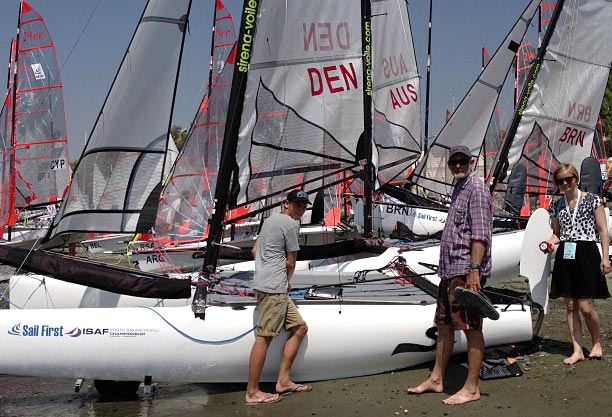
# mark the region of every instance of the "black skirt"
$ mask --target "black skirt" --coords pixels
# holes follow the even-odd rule
[[[558,247],[556,253],[550,293],[550,298],[555,299],[561,297],[583,299],[602,299],[611,298],[607,285],[605,277],[600,271],[601,256],[598,248],[596,242],[590,241],[578,241],[577,243],[575,259],[571,260],[563,259],[564,246],[565,242],[561,242]]]

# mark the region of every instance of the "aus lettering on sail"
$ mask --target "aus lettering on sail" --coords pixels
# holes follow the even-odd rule
[[[570,101],[569,100],[568,105],[567,117],[583,124],[588,124],[591,122],[592,112],[591,106]],[[566,126],[565,129],[559,138],[559,142],[581,147],[584,147],[584,141],[587,131],[582,129],[571,126]]]

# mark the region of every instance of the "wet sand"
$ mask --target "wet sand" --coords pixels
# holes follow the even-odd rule
[[[481,415],[501,417],[508,416],[569,416],[612,416],[612,300],[596,300],[596,307],[601,317],[604,358],[600,361],[584,361],[572,366],[563,365],[562,361],[570,353],[563,303],[560,299],[552,301],[550,314],[545,317],[540,336],[532,345],[518,348],[521,355],[518,359],[524,374],[519,377],[480,382],[481,396],[479,401],[457,406],[443,405],[442,400],[459,389],[465,377],[467,368],[464,355],[454,357],[447,371],[445,392],[440,394],[407,395],[404,391],[407,386],[417,385],[429,376],[433,363],[387,374],[313,383],[313,392],[284,397],[280,403],[255,407],[244,407],[245,384],[154,384],[154,394],[146,397],[140,388],[137,398],[119,402],[101,400],[92,386],[92,381],[86,381],[80,393],[73,393],[73,380],[21,377],[0,375],[0,416],[208,416],[290,416],[294,417],[309,416],[455,416],[462,417]],[[608,279],[608,285],[612,288],[612,274]],[[265,389],[272,390],[274,386],[264,385]],[[585,340],[590,340],[584,328]]]

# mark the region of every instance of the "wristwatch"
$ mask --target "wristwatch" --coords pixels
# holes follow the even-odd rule
[[[477,269],[481,266],[479,264],[473,261],[471,263],[470,261],[469,268],[471,270]]]

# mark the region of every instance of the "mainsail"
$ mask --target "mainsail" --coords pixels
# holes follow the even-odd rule
[[[573,163],[579,170],[583,160],[591,155],[594,133],[612,61],[612,45],[609,41],[611,33],[609,23],[612,18],[612,3],[605,0],[568,0],[558,2],[544,38],[542,48],[532,69],[507,135],[494,175],[493,185],[496,191],[516,190],[514,198],[506,200],[505,209],[514,214],[522,204],[525,193],[535,196],[551,195],[550,183],[552,172],[559,163]]]
[[[175,163],[171,177],[164,187],[160,201],[155,228],[157,236],[165,236],[173,240],[188,240],[206,237],[206,226],[211,212],[218,172],[229,98],[234,67],[236,35],[232,16],[220,0],[216,0],[210,71],[207,92],[199,108],[190,132],[179,157]],[[169,215],[176,210],[174,216]]]
[[[2,145],[0,161],[0,168],[2,184],[0,190],[0,233],[8,226],[15,225],[19,211],[30,206],[53,203],[61,199],[68,184],[70,173],[67,151],[67,138],[61,80],[53,42],[42,17],[25,0],[20,3],[18,30],[16,40],[12,44],[10,62],[9,89],[0,112],[0,141]]]
[[[376,34],[391,43],[393,38],[383,38],[381,30],[387,22],[400,23],[395,27],[387,23],[386,28],[402,33],[405,41],[410,39],[407,15],[397,16],[405,5],[403,1],[372,2],[372,11],[369,1],[335,1],[285,2],[281,0],[264,0],[258,3],[245,2],[230,101],[219,175],[215,196],[216,210],[212,218],[204,263],[207,271],[216,264],[222,222],[227,203],[233,206],[262,202],[269,208],[279,204],[288,190],[300,187],[313,197],[317,191],[358,177],[365,178],[366,197],[377,174],[377,165],[385,159],[384,170],[405,164],[398,172],[389,171],[383,180],[388,182],[419,155],[418,143],[412,143],[414,119],[403,114],[413,100],[410,83],[415,72],[414,67],[399,72],[399,66],[385,75],[379,75],[375,85],[372,63],[391,57],[399,64],[399,54],[405,59],[410,59],[403,47],[393,53],[386,47],[378,53],[373,51],[377,41]],[[403,105],[393,105],[391,92],[402,88],[406,94]],[[194,300],[197,315],[201,300],[201,285]],[[400,157],[393,162],[387,155],[393,152]],[[325,22],[320,21],[319,15],[327,16]],[[373,115],[382,115],[379,119],[373,121]]]
[[[64,203],[53,223],[48,238],[70,232],[148,232],[154,224],[162,181],[164,164],[175,96],[175,90],[191,0],[150,0],[147,5],[82,154]]]
[[[443,128],[432,144],[428,152],[416,168],[412,179],[417,185],[441,195],[450,195],[453,184],[453,178],[446,164],[448,150],[455,145],[466,145],[471,151],[473,156],[477,158],[481,153],[483,144],[490,121],[498,100],[500,92],[519,47],[540,2],[539,0],[532,0],[522,14],[469,91]]]

